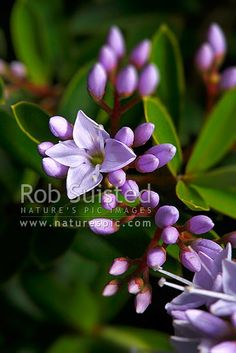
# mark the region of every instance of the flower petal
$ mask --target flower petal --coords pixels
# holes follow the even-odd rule
[[[171,342],[174,347],[176,351],[176,352],[181,353],[185,352],[192,353],[196,353],[200,340],[198,339],[193,339],[181,337],[176,336],[172,336],[171,338]]]
[[[66,166],[72,167],[76,167],[80,165],[82,162],[86,162],[88,158],[88,156],[84,150],[78,148],[74,142],[73,140],[66,140],[68,141],[61,142],[48,149],[47,148],[46,155],[50,157],[56,161]]]
[[[223,288],[225,293],[236,296],[236,280],[235,282],[236,274],[236,263],[232,261],[227,260],[223,260],[222,266],[223,268]]]
[[[107,141],[106,139],[105,152],[105,158],[101,166],[101,172],[109,172],[120,169],[132,162],[136,157],[135,153],[127,146],[121,142],[114,139],[108,139]]]
[[[207,298],[202,297],[199,295],[187,293],[182,293],[176,297],[169,303],[166,306],[167,311],[170,315],[172,311],[181,310],[186,310],[195,308],[199,307],[205,303],[206,299]]]
[[[213,315],[220,316],[229,316],[234,313],[236,312],[236,303],[228,302],[223,300],[219,300],[210,306],[210,310]]]

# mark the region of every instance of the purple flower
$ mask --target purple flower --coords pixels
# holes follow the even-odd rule
[[[235,340],[233,341],[227,341],[220,343],[216,345],[211,349],[211,353],[231,353],[236,352],[236,342]]]
[[[209,232],[214,226],[214,224],[210,218],[206,216],[202,215],[198,215],[191,218],[186,222],[185,226],[186,230],[187,230],[194,234],[203,234]]]
[[[152,295],[151,289],[149,287],[145,287],[141,292],[136,295],[135,301],[136,313],[141,314],[145,311],[150,304],[151,303]]]
[[[221,240],[222,240],[223,243],[228,244],[226,243],[230,242],[233,248],[236,248],[236,231],[235,231],[228,233],[223,236]]]
[[[104,193],[102,196],[101,203],[103,208],[109,210],[110,210],[114,209],[117,205],[117,200],[115,195],[111,193]]]
[[[133,151],[123,143],[111,138],[108,133],[104,130],[103,126],[98,124],[88,117],[81,111],[79,110],[73,131],[73,140],[62,141],[47,150],[46,154],[57,162],[69,168],[67,176],[67,194],[70,199],[72,199],[85,193],[95,188],[102,181],[103,177],[101,173],[106,173],[123,168],[135,159],[135,155]]]
[[[222,247],[215,242],[207,239],[198,239],[192,242],[191,243],[191,248],[197,252],[197,253],[201,252],[213,259],[219,255],[220,252],[221,254],[222,248]]]
[[[26,66],[22,63],[18,61],[12,61],[10,64],[10,69],[13,74],[17,77],[21,79],[25,78],[27,74],[27,71]]]
[[[46,157],[46,151],[54,145],[53,143],[49,141],[46,141],[41,143],[37,146],[39,154],[44,157]]]
[[[64,118],[60,116],[54,116],[50,118],[49,123],[49,127],[53,135],[57,137],[62,140],[65,140],[72,139],[73,135],[73,125],[70,123]]]
[[[109,73],[111,72],[116,68],[117,64],[117,58],[115,53],[112,48],[107,45],[106,45],[102,47],[99,54],[99,61],[102,65],[108,74]]]
[[[112,295],[116,294],[119,289],[119,282],[117,280],[113,280],[111,281],[104,287],[102,295],[105,296],[109,297],[110,296],[114,296]]]
[[[155,128],[155,125],[151,123],[142,123],[135,128],[134,135],[134,147],[138,147],[143,145],[150,139]]]
[[[154,64],[148,64],[142,71],[139,78],[138,86],[138,90],[141,96],[148,96],[152,94],[155,90],[160,80],[160,76],[159,72],[157,68]]]
[[[175,244],[177,241],[179,237],[179,233],[177,229],[175,227],[169,226],[165,228],[164,228],[161,234],[161,238],[165,244]]]
[[[68,172],[68,167],[63,165],[52,158],[46,157],[42,159],[42,167],[44,171],[48,176],[56,178],[65,178]]]
[[[197,52],[195,58],[196,65],[199,70],[202,71],[209,70],[211,67],[213,63],[214,59],[214,53],[212,48],[210,44],[208,43],[203,43]]]
[[[130,65],[124,68],[118,73],[116,81],[116,87],[118,94],[122,96],[127,97],[133,94],[136,89],[137,86],[138,78],[136,70],[132,65]]]
[[[226,48],[226,41],[225,36],[221,28],[217,23],[213,23],[209,28],[207,36],[208,41],[212,48],[216,56],[221,56],[225,54]]]
[[[148,61],[150,53],[151,45],[150,41],[148,40],[144,40],[138,44],[132,51],[130,57],[130,59],[131,63],[140,68]]]
[[[129,263],[127,259],[122,257],[114,259],[113,263],[109,270],[109,274],[115,276],[121,275],[125,273],[128,269],[129,267]]]
[[[220,87],[222,90],[226,90],[231,89],[235,87],[236,87],[236,67],[230,67],[226,69],[222,72],[220,79]]]
[[[121,192],[123,196],[124,196],[127,201],[131,201],[131,202],[136,200],[139,196],[139,189],[138,185],[135,181],[131,180],[126,180],[126,181],[121,187]]]
[[[121,169],[117,170],[113,172],[110,172],[108,175],[108,180],[113,186],[117,187],[121,187],[125,183],[126,179],[126,173]]]
[[[173,206],[171,206],[165,205],[167,206],[163,206],[158,209],[155,216],[155,222],[158,227],[163,228],[170,226],[171,226],[177,222],[179,218],[179,212],[177,208]]]
[[[105,235],[109,235],[114,233],[118,231],[119,229],[118,223],[113,220],[108,218],[95,218],[97,219],[90,220],[89,223],[89,228],[92,229],[90,230],[96,234]]]
[[[115,138],[115,139],[125,144],[129,147],[131,147],[133,145],[134,139],[134,134],[132,130],[128,127],[123,127],[116,133]]]
[[[165,263],[166,259],[166,252],[164,248],[160,247],[157,247],[150,249],[147,254],[147,265],[151,268],[155,270],[156,270]]]
[[[145,153],[151,154],[155,155],[158,159],[159,160],[159,164],[158,168],[160,168],[167,164],[169,161],[173,159],[176,153],[176,148],[174,145],[170,144],[161,144],[154,146],[147,150]]]
[[[141,173],[149,173],[154,171],[158,168],[159,162],[159,161],[154,155],[150,154],[145,154],[141,156],[140,156],[136,159],[135,164],[136,170],[140,172]]]
[[[158,193],[155,192],[150,190],[145,190],[141,193],[140,198],[140,202],[142,206],[147,208],[148,207],[155,208],[159,203],[160,198],[158,194]]]
[[[125,51],[125,44],[123,36],[120,30],[117,26],[112,26],[109,31],[107,39],[107,43],[113,50],[117,56],[119,58],[120,58],[124,55]]]
[[[180,260],[183,265],[189,270],[193,272],[199,272],[201,269],[201,261],[197,253],[193,251],[189,250],[182,250],[180,253]]]
[[[142,278],[138,277],[134,278],[133,278],[129,281],[128,286],[128,292],[131,294],[135,294],[135,295],[139,293],[142,289],[144,285],[144,282]]]
[[[107,80],[107,75],[105,70],[103,66],[99,63],[98,63],[93,66],[88,76],[87,86],[89,92],[94,99],[98,101],[102,99],[105,93],[105,91]]]

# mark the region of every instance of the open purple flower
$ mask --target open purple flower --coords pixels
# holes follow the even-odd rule
[[[73,139],[61,142],[60,142],[47,150],[46,155],[63,165],[69,167],[67,175],[67,194],[70,199],[77,197],[95,188],[103,179],[102,173],[108,173],[123,168],[134,160],[136,156],[132,150],[128,146],[121,142],[110,138],[109,134],[105,131],[103,126],[98,124],[87,116],[80,110],[78,113],[74,126],[73,133]]]

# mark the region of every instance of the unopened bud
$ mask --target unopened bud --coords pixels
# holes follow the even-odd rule
[[[145,287],[141,292],[136,295],[135,302],[136,313],[141,314],[144,312],[151,303],[152,295],[151,289],[149,287]]]
[[[116,88],[118,93],[122,96],[127,97],[133,94],[137,87],[138,78],[136,70],[133,66],[129,65],[121,70],[118,74],[116,82]]]
[[[125,43],[123,35],[119,28],[116,26],[112,26],[108,34],[107,40],[107,44],[113,49],[116,54],[118,58],[120,58],[124,55],[125,51]]]
[[[46,156],[46,151],[50,148],[54,146],[54,144],[53,143],[49,141],[47,141],[40,143],[37,147],[38,151],[41,156],[46,157],[47,155]]]
[[[148,40],[144,40],[136,46],[132,51],[130,57],[130,59],[131,63],[140,68],[148,61],[150,53],[151,45],[150,41]]]
[[[171,226],[177,222],[179,218],[179,212],[177,208],[173,206],[166,205],[159,208],[155,216],[155,222],[158,227],[163,228],[170,226]]]
[[[124,196],[127,201],[133,201],[137,199],[138,196],[139,198],[139,189],[138,185],[135,181],[131,180],[126,180],[126,181],[121,187],[121,192],[123,196]]]
[[[107,45],[106,45],[102,47],[99,54],[99,61],[102,65],[108,74],[109,73],[111,72],[116,68],[117,64],[117,58],[115,53],[112,48]]]
[[[105,93],[105,91],[107,80],[107,75],[105,70],[103,66],[99,63],[96,63],[90,72],[88,76],[88,80],[87,84],[88,90],[91,95],[94,99],[98,101],[102,99]]]
[[[140,198],[140,202],[142,206],[147,208],[148,207],[155,208],[159,203],[160,198],[158,194],[158,193],[155,192],[150,190],[145,190],[141,193]]]
[[[10,69],[13,74],[17,77],[22,79],[26,77],[27,71],[25,65],[23,63],[16,61],[12,61],[10,64]]]
[[[206,71],[210,69],[213,63],[214,59],[214,53],[212,47],[208,44],[210,43],[203,43],[199,49],[198,50],[195,57],[195,61],[197,68],[201,71]]]
[[[112,266],[110,267],[109,274],[115,276],[121,275],[125,273],[128,269],[129,267],[129,263],[127,259],[128,258],[121,257],[119,258],[114,259]]]
[[[129,147],[131,147],[133,145],[134,139],[134,134],[132,130],[128,127],[123,127],[116,133],[115,138],[117,140],[118,140],[123,143]]]
[[[220,79],[220,83],[219,83],[221,91],[222,90],[226,90],[231,89],[236,87],[236,67],[230,67],[226,69],[222,72]]]
[[[209,28],[207,36],[208,41],[212,48],[216,57],[224,56],[224,55],[226,51],[226,41],[224,33],[219,25],[215,23],[213,23]]]
[[[56,178],[63,178],[67,175],[68,169],[69,168],[59,163],[53,159],[49,157],[46,157],[42,159],[42,166],[44,171],[48,176]]]
[[[185,223],[185,226],[186,230],[194,234],[201,234],[209,232],[214,226],[214,224],[210,218],[206,216],[202,215],[198,215],[191,218]]]
[[[117,200],[115,195],[111,193],[104,193],[102,196],[101,200],[101,204],[103,208],[107,210],[111,210],[115,208],[117,205]]]
[[[169,226],[165,228],[164,228],[161,234],[161,238],[165,244],[175,244],[177,241],[179,237],[179,233],[177,229],[175,227]]]
[[[180,261],[183,265],[185,267],[189,270],[193,272],[199,272],[201,269],[201,261],[198,255],[195,251],[186,250],[182,250],[180,253]]]
[[[160,168],[167,164],[170,160],[172,160],[176,153],[176,148],[174,145],[170,144],[158,144],[160,145],[156,145],[147,150],[146,153],[151,154],[153,154],[159,160],[159,164],[158,168]]]
[[[156,270],[165,263],[166,259],[166,252],[164,248],[160,247],[156,247],[151,249],[150,249],[147,254],[147,265],[154,270]]]
[[[102,295],[107,297],[112,296],[117,293],[117,292],[119,289],[119,282],[117,280],[113,280],[111,281],[104,287]]]
[[[232,247],[235,248],[236,248],[236,231],[234,231],[229,233],[228,233],[224,235],[221,239],[221,241],[225,244],[229,243],[227,242],[231,243]]]
[[[54,116],[50,118],[49,122],[49,126],[52,133],[55,136],[62,140],[65,140],[72,139],[73,135],[73,125],[70,123],[64,118],[60,116]]]
[[[138,157],[135,162],[135,166],[137,171],[141,173],[149,173],[154,171],[158,168],[159,162],[159,161],[154,155],[150,154],[145,154],[143,155]]]
[[[159,71],[155,65],[153,64],[148,64],[142,71],[140,74],[138,85],[138,90],[141,96],[148,96],[152,94],[155,90],[160,80],[160,76]]]
[[[114,220],[106,218],[95,218],[97,219],[90,220],[89,223],[89,227],[93,233],[104,235],[109,235],[114,233],[118,231],[119,229],[118,223],[114,221]]]
[[[144,123],[137,126],[134,132],[134,147],[138,147],[143,145],[150,139],[155,128],[155,125],[152,123]]]
[[[138,277],[131,279],[128,284],[128,292],[131,294],[138,294],[142,289],[144,285],[144,282],[142,278]]]
[[[113,186],[117,187],[121,187],[125,183],[126,179],[126,173],[121,169],[117,170],[113,172],[110,172],[108,175],[108,180]]]

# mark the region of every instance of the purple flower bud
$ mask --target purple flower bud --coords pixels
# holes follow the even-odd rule
[[[178,231],[175,227],[169,226],[165,228],[164,228],[161,234],[161,239],[162,239],[164,243],[169,244],[175,244],[177,241],[179,236],[179,232]]]
[[[211,349],[211,353],[231,353],[236,352],[236,341],[226,341],[221,343],[220,343],[215,346],[212,348]]]
[[[170,226],[171,226],[177,222],[179,218],[179,212],[177,208],[173,206],[165,205],[167,206],[163,206],[158,209],[155,216],[155,222],[158,227],[163,228]]]
[[[22,79],[26,77],[27,71],[25,65],[23,63],[16,61],[12,61],[10,64],[10,69],[13,74],[17,77]]]
[[[141,193],[140,198],[140,202],[142,206],[147,208],[148,207],[155,208],[159,203],[160,198],[159,197],[158,193],[155,192],[150,190],[145,190]]]
[[[134,135],[134,147],[138,147],[143,145],[150,139],[155,128],[155,125],[152,123],[142,123],[135,128]]]
[[[155,90],[160,80],[160,76],[159,71],[155,65],[153,64],[149,64],[143,69],[140,75],[138,85],[138,90],[141,96],[148,96],[152,94]]]
[[[49,126],[52,133],[52,134],[60,139],[65,140],[72,139],[73,135],[73,125],[70,123],[64,118],[60,116],[54,116],[50,118],[49,122]]]
[[[119,282],[117,280],[113,280],[111,281],[104,287],[102,295],[105,296],[109,297],[110,296],[114,296],[112,295],[116,294],[119,289]]]
[[[126,173],[121,169],[117,170],[113,172],[110,172],[108,175],[108,180],[113,186],[117,187],[121,187],[125,183],[126,179]]]
[[[148,173],[152,172],[157,169],[158,165],[159,165],[159,161],[154,155],[150,154],[145,154],[141,156],[140,156],[136,159],[135,166],[137,171],[141,173]]]
[[[127,97],[133,94],[136,89],[138,80],[138,78],[136,70],[133,66],[129,65],[124,68],[118,73],[116,81],[116,86],[117,92],[121,95],[125,97]]]
[[[193,272],[199,272],[201,269],[201,262],[199,257],[197,253],[193,251],[189,250],[182,250],[180,253],[180,261],[183,265],[185,267],[189,270]]]
[[[214,57],[214,53],[212,47],[208,44],[210,43],[203,43],[199,49],[198,50],[195,57],[195,61],[197,68],[201,71],[209,70],[213,63]]]
[[[105,90],[107,81],[107,75],[105,70],[101,64],[97,62],[93,67],[88,76],[87,87],[88,85],[88,90],[92,97],[96,100],[101,100],[105,94]]]
[[[123,36],[120,30],[117,26],[112,26],[109,31],[107,39],[107,43],[113,50],[117,56],[119,58],[120,58],[124,55],[125,51],[125,44]]]
[[[130,59],[131,63],[140,68],[148,61],[150,53],[151,45],[150,41],[148,40],[144,40],[138,44],[132,51],[130,57]]]
[[[229,243],[227,242],[231,243],[232,247],[235,248],[236,248],[236,231],[234,231],[229,233],[228,233],[224,235],[221,239],[221,241],[225,244]]]
[[[128,269],[129,267],[129,263],[127,259],[123,257],[118,258],[114,259],[113,263],[109,270],[109,274],[115,276],[121,275],[125,273]]]
[[[147,265],[154,270],[156,270],[165,263],[166,259],[166,252],[164,248],[160,247],[156,247],[151,249],[150,249],[147,254]]]
[[[210,218],[206,216],[202,215],[198,215],[193,217],[186,222],[185,225],[186,230],[194,234],[201,234],[209,232],[214,226],[214,224]]]
[[[144,312],[151,303],[152,296],[151,289],[147,287],[145,287],[141,292],[136,295],[135,302],[136,313],[141,314]]]
[[[124,196],[127,201],[131,201],[131,202],[137,199],[138,196],[139,198],[139,189],[138,185],[135,181],[131,180],[126,180],[126,181],[121,187],[121,192],[123,196]]]
[[[134,134],[132,130],[128,127],[123,127],[116,133],[115,138],[115,139],[120,141],[121,142],[122,142],[129,147],[131,147],[133,145],[134,139]]]
[[[226,50],[226,41],[224,33],[218,24],[214,23],[209,27],[209,28],[207,36],[208,41],[212,48],[216,56],[222,56],[225,54]]]
[[[211,240],[207,239],[198,239],[192,242],[191,243],[191,248],[198,253],[201,252],[207,255],[211,258],[214,259],[222,251],[222,247],[215,242]]]
[[[106,218],[97,218],[89,221],[89,226],[92,232],[103,235],[109,235],[114,233],[118,231],[119,229],[117,222],[114,221],[114,220]]]
[[[227,90],[236,87],[236,67],[230,67],[226,69],[222,72],[220,79],[220,84],[219,82],[220,88],[223,90]]]
[[[117,205],[117,200],[115,195],[111,193],[104,193],[102,196],[101,200],[101,204],[103,208],[107,210],[111,210],[115,208]]]
[[[158,159],[159,160],[159,164],[158,168],[160,168],[167,164],[170,160],[172,160],[176,153],[176,148],[174,145],[170,144],[158,144],[160,145],[156,145],[147,150],[146,153],[155,155]]]
[[[139,293],[142,289],[144,285],[144,282],[142,278],[138,277],[131,279],[128,284],[128,292],[131,294],[135,294],[135,295]]]
[[[46,157],[42,159],[42,166],[44,171],[48,176],[56,178],[63,178],[67,175],[68,169],[69,168],[57,162],[51,158],[50,157]]]
[[[102,47],[99,54],[99,61],[102,65],[106,71],[108,73],[112,72],[115,69],[117,65],[117,58],[115,53],[112,48],[107,45],[106,45]]]
[[[52,142],[47,141],[40,143],[37,147],[38,151],[41,156],[46,157],[46,151],[54,145]]]

